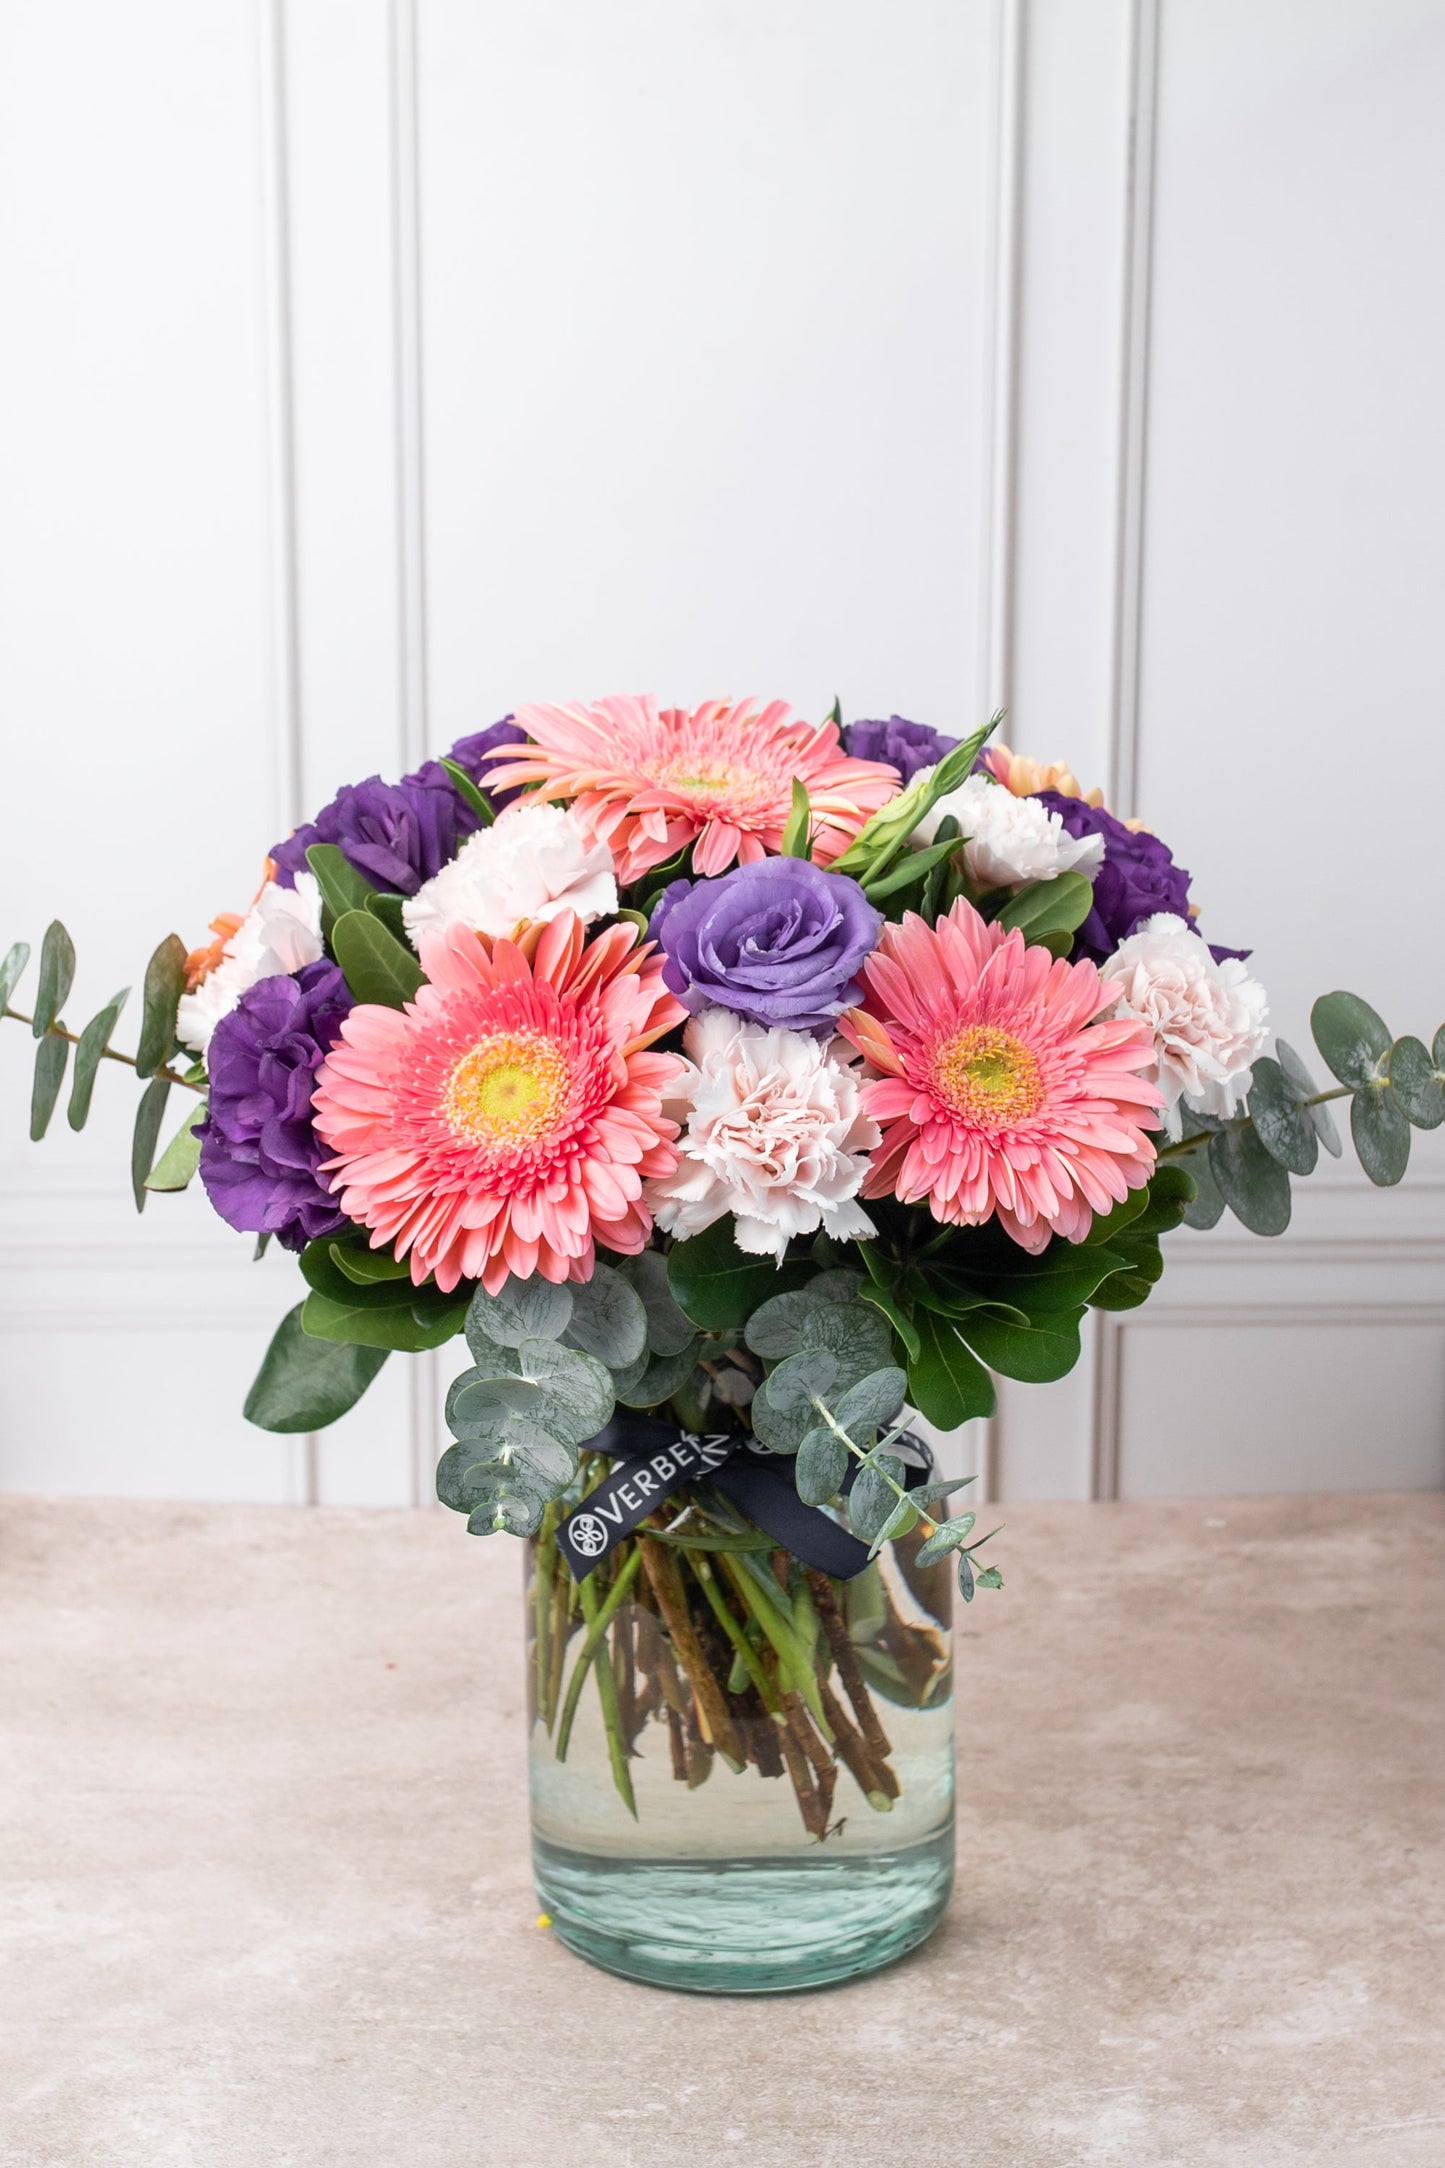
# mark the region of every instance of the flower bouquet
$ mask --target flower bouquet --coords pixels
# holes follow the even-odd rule
[[[111,1048],[123,993],[75,1034],[63,1022],[75,951],[58,922],[45,935],[30,1023],[36,1041],[32,1135],[43,1135],[70,1069],[69,1122],[83,1125],[101,1061],[129,1063],[142,1081],[131,1162],[136,1201],[199,1179],[229,1225],[296,1254],[305,1288],[264,1357],[245,1412],[266,1429],[312,1432],[347,1411],[390,1355],[465,1338],[469,1359],[451,1387],[437,1492],[477,1532],[525,1540],[537,1886],[563,1940],[614,1970],[682,1986],[762,1991],[867,1971],[926,1935],[948,1897],[953,1849],[949,1599],[1002,1585],[971,1512],[954,1512],[925,1435],[992,1412],[995,1375],[1046,1382],[1071,1369],[1087,1312],[1141,1305],[1163,1270],[1162,1236],[1233,1213],[1261,1235],[1286,1227],[1292,1181],[1340,1146],[1328,1102],[1348,1098],[1354,1147],[1377,1184],[1404,1174],[1411,1130],[1445,1118],[1445,1036],[1395,1039],[1366,1002],[1332,992],[1312,1012],[1327,1088],[1268,1029],[1267,1001],[1242,952],[1210,945],[1170,850],[1059,768],[902,720],[802,723],[782,704],[707,702],[691,712],[625,696],[586,706],[531,705],[394,784],[364,780],[271,850],[258,896],[193,953],[171,935],[148,962],[135,1055]],[[6,1015],[29,952],[17,944],[0,970]],[[194,1096],[162,1149],[169,1095]]]

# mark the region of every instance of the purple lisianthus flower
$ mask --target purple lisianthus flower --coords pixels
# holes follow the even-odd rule
[[[314,1130],[311,1112],[315,1076],[353,1003],[339,967],[324,960],[254,983],[215,1028],[206,1057],[210,1081],[209,1114],[197,1130],[201,1141],[199,1172],[213,1208],[238,1231],[272,1234],[291,1251],[349,1224],[318,1170],[329,1152]]]
[[[1051,811],[1057,813],[1070,837],[1103,836],[1105,856],[1093,877],[1093,908],[1075,935],[1074,954],[1102,963],[1147,918],[1163,911],[1189,920],[1189,873],[1175,863],[1166,845],[1149,832],[1132,830],[1107,810],[1050,789],[1033,794]]]
[[[481,731],[464,736],[453,745],[446,758],[465,770],[480,789],[479,776],[485,764],[505,747],[526,744],[525,735],[516,728],[511,714]],[[448,789],[456,788],[439,761],[428,761],[404,782]],[[500,810],[521,794],[522,785],[509,789],[488,789],[484,794],[495,809]],[[460,833],[471,833],[477,824],[466,807],[467,825]]]
[[[854,974],[878,943],[883,920],[855,881],[792,857],[769,857],[708,880],[672,882],[657,900],[648,930],[664,951],[663,979],[670,990],[694,1013],[716,1005],[767,1026],[818,1032],[830,1029],[841,1011],[861,996]]]
[[[905,787],[922,768],[935,765],[960,742],[959,738],[942,735],[930,727],[895,715],[885,720],[860,720],[844,728],[840,736],[844,751],[853,758],[890,763],[898,770]]]
[[[455,857],[462,842],[479,827],[479,820],[439,761],[434,760],[392,785],[375,776],[343,788],[320,813],[270,850],[279,886],[294,887],[296,873],[306,868],[306,850],[315,843],[337,844],[354,869],[381,891],[412,895]],[[520,741],[511,717],[458,741],[447,756],[475,777],[484,760],[503,745]],[[515,792],[491,793],[495,806],[507,804]]]

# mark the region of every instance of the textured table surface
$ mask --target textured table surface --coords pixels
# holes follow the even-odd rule
[[[893,1971],[819,1995],[756,2003],[668,1996],[591,1972],[537,1927],[527,1870],[516,1548],[468,1540],[449,1514],[0,1501],[0,1951],[0,2159],[7,2168],[551,2168],[637,2168],[689,2159],[836,2168],[888,2163],[1157,2168],[1439,2168],[1445,2161],[1445,1498],[1365,1497],[1219,1504],[1009,1507],[999,1553],[1007,1591],[973,1606],[960,1627],[960,1881],[950,1915],[930,1945]]]

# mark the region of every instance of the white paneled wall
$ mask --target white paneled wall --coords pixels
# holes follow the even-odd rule
[[[1001,700],[1014,744],[1071,762],[1175,842],[1219,938],[1252,941],[1286,1034],[1305,1044],[1307,1000],[1329,983],[1358,985],[1404,1030],[1445,1017],[1434,872],[1445,783],[1445,667],[1434,625],[1443,574],[1445,304],[1429,269],[1444,178],[1445,12],[1435,0],[782,0],[766,10],[718,0],[203,0],[0,8],[0,282],[13,335],[0,345],[0,673],[8,782],[0,937],[67,916],[81,955],[76,1017],[136,973],[157,936],[246,901],[267,842],[346,779],[399,769],[526,699],[649,685],[681,698],[748,689],[963,728]],[[956,1447],[1001,1495],[1145,1494],[1445,1483],[1445,1147],[1424,1139],[1407,1190],[1379,1196],[1344,1168],[1302,1193],[1286,1240],[1180,1234],[1155,1302],[1103,1331],[1078,1374],[1055,1389],[1009,1389],[997,1424]],[[357,1412],[319,1440],[274,1440],[243,1424],[239,1402],[293,1274],[211,1221],[198,1195],[132,1212],[124,1178],[131,1089],[108,1075],[89,1131],[26,1144],[27,1046],[13,1024],[0,1037],[0,1485],[37,1490],[391,1502],[427,1495],[445,1363],[393,1361]]]

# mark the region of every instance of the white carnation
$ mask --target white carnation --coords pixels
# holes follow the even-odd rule
[[[1144,1019],[1153,1031],[1157,1061],[1157,1081],[1166,1098],[1165,1126],[1175,1139],[1182,1131],[1181,1105],[1223,1120],[1233,1117],[1250,1088],[1253,1063],[1268,1042],[1268,1003],[1265,989],[1236,958],[1215,962],[1206,943],[1177,914],[1154,914],[1122,942],[1101,973],[1124,989],[1115,1013]]]
[[[181,996],[176,1030],[182,1042],[204,1056],[217,1023],[236,1006],[242,994],[256,983],[273,975],[291,974],[325,955],[321,929],[322,898],[314,875],[307,871],[297,873],[293,889],[267,882],[238,929],[225,946],[221,961],[193,992]]]
[[[1098,834],[1075,839],[1066,831],[1061,816],[1034,797],[1018,796],[986,776],[977,773],[935,803],[914,831],[912,840],[920,845],[932,842],[944,817],[956,817],[964,842],[965,863],[972,878],[983,887],[1015,886],[1054,877],[1065,870],[1079,870],[1091,876],[1104,857],[1104,838]]]
[[[681,1238],[696,1235],[729,1212],[736,1216],[736,1243],[747,1252],[772,1255],[781,1263],[790,1238],[820,1230],[840,1239],[871,1236],[877,1231],[855,1199],[881,1131],[860,1109],[860,1070],[808,1034],[757,1025],[722,1009],[709,1009],[688,1024],[684,1042],[692,1066],[667,1112],[685,1125],[675,1172],[648,1185],[647,1195],[659,1226]]]
[[[465,841],[457,857],[403,904],[403,920],[414,947],[423,933],[442,932],[457,922],[491,937],[508,935],[523,921],[549,921],[569,909],[585,924],[617,910],[619,901],[612,855],[606,844],[587,833],[569,811],[551,805],[517,804],[505,811],[492,826],[479,829]]]

